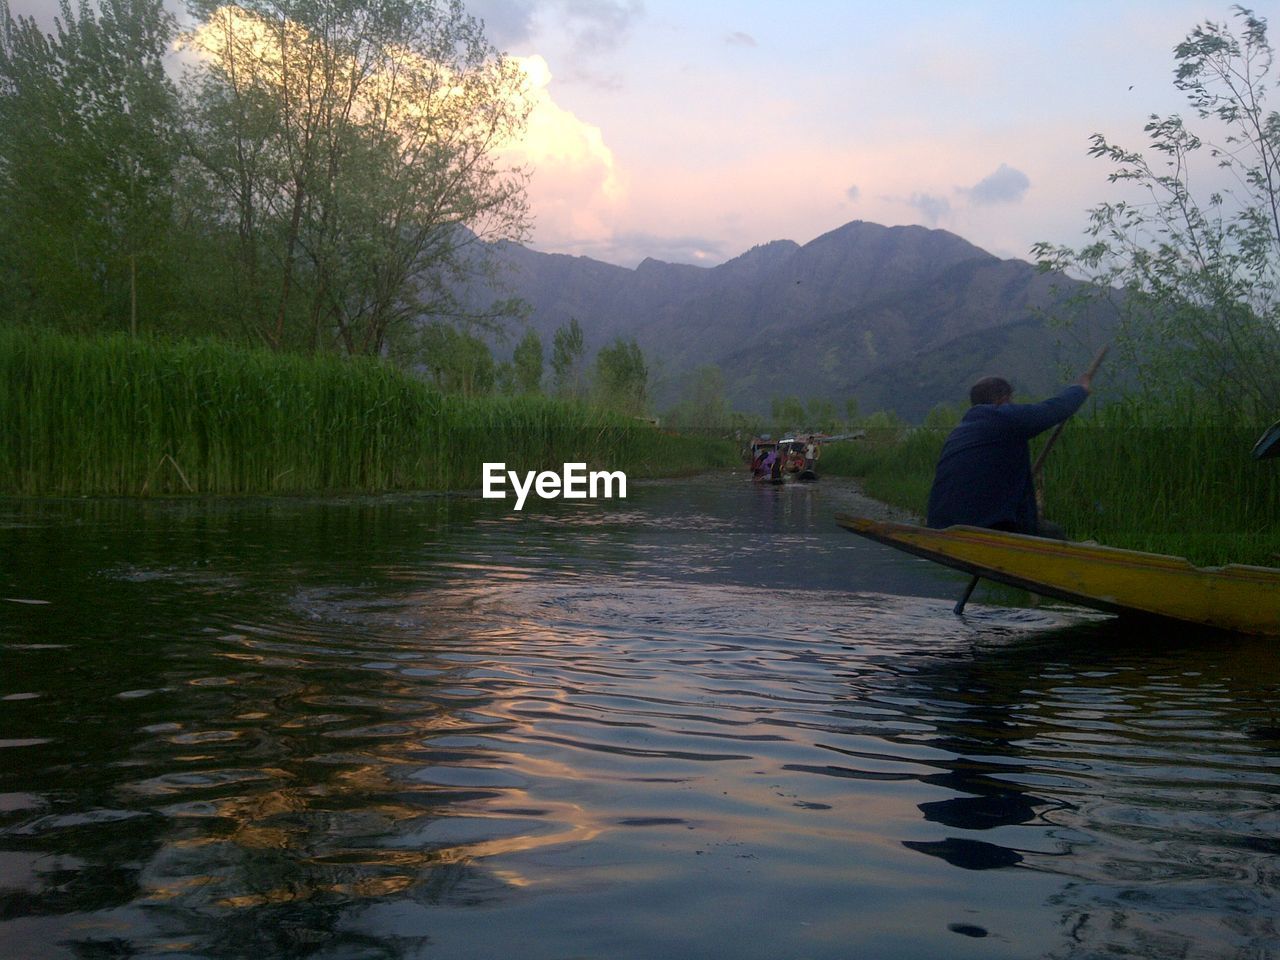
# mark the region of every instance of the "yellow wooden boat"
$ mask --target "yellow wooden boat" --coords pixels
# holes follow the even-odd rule
[[[955,526],[942,530],[837,513],[837,523],[856,534],[989,580],[1024,588],[1035,593],[1110,612],[1139,614],[1245,633],[1280,636],[1280,569],[1242,565],[1200,568],[1181,558],[1089,544],[1061,541],[967,526]]]

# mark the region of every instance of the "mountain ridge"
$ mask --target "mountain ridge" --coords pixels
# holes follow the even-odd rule
[[[774,396],[833,400],[841,410],[846,397],[856,396],[863,412],[882,408],[916,421],[939,402],[964,403],[968,383],[986,374],[1003,373],[1026,395],[1043,394],[1059,387],[1064,371],[1083,367],[1096,344],[1071,344],[1045,318],[1066,311],[1067,299],[1083,284],[1020,260],[1001,259],[950,232],[915,226],[885,226],[855,219],[802,245],[790,240],[768,241],[714,267],[673,264],[647,257],[634,270],[583,257],[543,253],[508,242],[491,248],[505,278],[503,294],[517,296],[529,306],[529,322],[548,348],[555,329],[576,318],[583,330],[589,356],[618,337],[635,339],[658,374],[652,391],[659,410],[678,401],[700,365],[713,364],[721,368],[730,405],[748,412],[765,412]],[[1105,332],[1115,325],[1105,308],[1094,306],[1085,326]]]

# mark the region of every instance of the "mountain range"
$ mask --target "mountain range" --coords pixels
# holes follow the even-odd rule
[[[1069,312],[1068,300],[1082,285],[1060,274],[1045,273],[1026,261],[996,257],[950,232],[914,226],[889,227],[856,220],[802,245],[785,239],[766,243],[711,269],[647,259],[633,270],[584,257],[542,253],[509,242],[494,246],[505,291],[529,304],[529,324],[538,331],[549,356],[554,331],[576,317],[584,333],[588,357],[617,338],[636,339],[650,364],[654,404],[659,411],[681,399],[698,367],[712,363],[723,371],[727,398],[734,409],[767,413],[773,398],[827,399],[843,412],[846,397],[857,397],[860,411],[889,410],[917,422],[938,402],[966,405],[968,385],[985,374],[1005,375],[1025,397],[1049,394],[1084,366],[1115,324],[1114,314],[1096,304],[1067,332],[1048,319]]]

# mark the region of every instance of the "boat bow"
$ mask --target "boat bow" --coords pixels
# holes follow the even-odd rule
[[[915,525],[837,514],[837,523],[854,533],[977,576],[1023,588],[1039,594],[1110,612],[1137,613],[1245,633],[1280,635],[1280,569],[1242,565],[1199,568],[1182,558],[1084,543],[1076,543],[967,526],[956,526],[940,530]]]

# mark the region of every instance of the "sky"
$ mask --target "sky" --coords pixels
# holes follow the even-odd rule
[[[529,189],[536,220],[531,247],[634,266],[645,257],[711,266],[775,239],[805,243],[854,219],[946,229],[1003,258],[1028,258],[1035,241],[1083,245],[1090,207],[1119,195],[1107,181],[1108,163],[1088,156],[1089,136],[1097,131],[1128,147],[1145,148],[1144,124],[1152,113],[1190,112],[1173,83],[1173,48],[1201,21],[1231,19],[1229,4],[1167,0],[998,0],[897,0],[893,3],[858,0],[724,0],[471,0],[470,10],[485,21],[491,42],[514,57],[529,58],[542,101],[526,148],[536,171]],[[543,139],[536,124],[554,117],[555,136]]]
[[[713,266],[775,239],[807,242],[852,220],[946,229],[1000,257],[1029,259],[1035,241],[1082,246],[1090,207],[1120,195],[1107,180],[1108,162],[1088,157],[1089,136],[1098,132],[1129,148],[1145,148],[1144,124],[1152,113],[1192,113],[1173,84],[1173,48],[1200,22],[1231,20],[1230,4],[1196,0],[918,0],[712,0],[466,0],[469,11],[485,22],[488,40],[526,69],[535,104],[525,142],[507,158],[531,169],[532,248],[634,267],[645,258]],[[56,0],[9,0],[15,13],[52,17]],[[1264,18],[1280,10],[1280,2],[1253,4]]]

